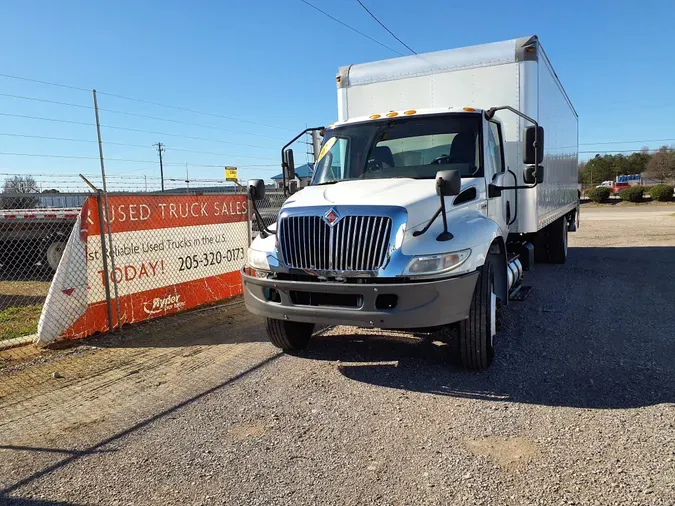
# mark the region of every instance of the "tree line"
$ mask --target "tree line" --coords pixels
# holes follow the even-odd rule
[[[579,182],[586,184],[598,184],[609,180],[616,181],[617,176],[624,175],[642,174],[643,179],[661,182],[670,182],[675,180],[675,149],[663,146],[657,151],[650,154],[648,147],[627,156],[620,154],[597,155],[589,160],[579,164]]]
[[[0,196],[0,209],[30,209],[38,207],[40,203],[39,193],[60,193],[55,189],[50,189],[41,191],[38,184],[33,177],[29,175],[25,176],[15,175],[5,179]]]

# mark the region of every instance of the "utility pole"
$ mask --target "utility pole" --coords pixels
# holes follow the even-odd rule
[[[164,191],[164,182],[163,163],[162,154],[165,150],[164,145],[160,142],[155,143],[157,144],[153,144],[153,146],[157,147],[158,152],[159,156],[160,170],[161,186],[161,190]]]

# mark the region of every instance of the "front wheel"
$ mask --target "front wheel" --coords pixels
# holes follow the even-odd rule
[[[314,324],[310,323],[298,322],[266,318],[266,326],[268,337],[273,345],[287,352],[299,351],[305,349],[309,343],[314,330]]]
[[[494,269],[491,263],[487,262],[481,269],[475,287],[469,314],[469,318],[459,323],[458,330],[458,341],[461,363],[465,368],[475,370],[486,370],[492,362],[494,355],[493,340],[497,331],[499,304],[494,288]]]

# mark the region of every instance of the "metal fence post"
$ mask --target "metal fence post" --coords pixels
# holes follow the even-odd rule
[[[247,194],[247,236],[248,246],[250,246],[252,242],[252,216],[251,201]]]
[[[104,278],[105,280],[104,284],[108,317],[109,331],[113,330],[114,326],[112,310],[112,306],[110,288],[110,278],[107,259],[107,250],[104,227],[103,207],[102,196],[101,192],[99,191],[96,198],[98,210],[99,232],[100,239]]]
[[[92,90],[93,96],[97,133],[101,170],[105,216],[105,220],[108,226],[108,240],[110,248],[110,260],[113,273],[112,278],[115,296],[115,304],[118,328],[121,329],[121,320],[119,304],[119,295],[117,283],[115,275],[115,263],[112,233],[110,223],[105,170],[103,153],[101,132],[100,127],[99,112],[97,100],[96,90]]]

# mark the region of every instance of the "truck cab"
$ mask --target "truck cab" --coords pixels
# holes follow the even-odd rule
[[[324,129],[311,185],[293,193],[286,183],[294,178],[292,150],[282,149],[284,178],[289,195],[272,227],[259,226],[262,233],[252,242],[242,274],[247,309],[266,318],[268,336],[273,344],[286,351],[302,349],[309,343],[315,324],[346,325],[390,329],[430,330],[451,327],[457,335],[461,362],[469,369],[486,369],[492,361],[501,311],[521,289],[524,271],[533,268],[535,260],[562,263],[567,257],[567,231],[575,228],[578,203],[576,176],[576,148],[570,156],[554,147],[550,160],[545,157],[544,129],[536,119],[510,104],[490,104],[491,95],[479,96],[466,106],[454,107],[432,103],[453,94],[402,93],[410,87],[400,79],[404,73],[387,64],[391,79],[383,90],[383,79],[351,68],[338,74],[339,121]],[[391,107],[355,115],[374,100],[361,100],[365,92],[394,107],[413,98],[423,102],[419,108]],[[259,218],[255,203],[264,197],[264,184],[259,179],[248,184],[253,210]],[[436,63],[419,77],[418,86],[438,76]],[[555,132],[556,142],[566,143],[575,132]],[[536,89],[519,90],[526,104],[535,103],[530,96]],[[350,95],[344,92],[344,84],[360,87]],[[490,69],[494,47],[485,58]],[[451,75],[465,85],[466,75]],[[443,72],[455,72],[446,63]],[[487,109],[474,102],[488,103]],[[557,172],[549,175],[548,166]]]

